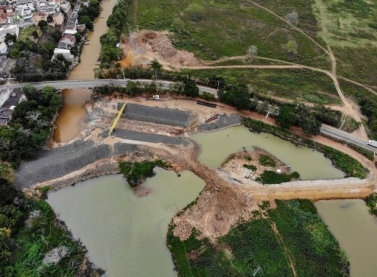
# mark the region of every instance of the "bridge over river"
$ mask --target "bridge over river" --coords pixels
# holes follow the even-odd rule
[[[57,89],[67,89],[90,88],[104,86],[126,86],[128,82],[138,82],[142,84],[148,84],[154,81],[153,80],[145,79],[93,79],[91,80],[70,80],[48,81],[41,82],[19,83],[9,83],[6,85],[9,89],[20,88],[26,85],[31,85],[39,89],[40,89],[46,86],[51,86]],[[166,89],[175,84],[176,83],[171,81],[155,80],[156,85]],[[217,90],[213,88],[203,86],[199,86],[199,93],[207,92],[212,94],[217,97]]]

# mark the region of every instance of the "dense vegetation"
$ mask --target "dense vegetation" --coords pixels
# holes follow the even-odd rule
[[[371,138],[377,140],[377,96],[366,90],[350,83],[342,80],[339,82],[342,86],[344,93],[348,96],[354,99],[360,107],[360,110],[363,115],[367,117],[367,125],[369,133]]]
[[[261,56],[309,64],[328,65],[327,57],[319,57],[323,52],[301,34],[267,11],[257,7],[251,3],[237,0],[213,2],[203,1],[187,1],[175,2],[173,6],[168,0],[140,0],[135,4],[129,6],[129,20],[132,25],[133,29],[142,29],[168,31],[172,33],[172,42],[178,48],[194,52],[196,56],[202,59],[218,59],[222,57],[249,55],[251,59],[255,56]],[[312,6],[307,3],[303,14],[297,15],[294,24],[305,27],[310,22],[306,19],[312,11]],[[287,4],[291,9],[285,13],[284,17],[296,10],[296,5]],[[315,18],[311,18],[311,25],[316,28]]]
[[[53,87],[46,87],[41,90],[38,90],[30,86],[24,86],[23,91],[28,100],[22,102],[17,105],[12,114],[12,118],[10,122],[9,126],[0,126],[0,159],[19,164],[22,160],[34,158],[45,144],[53,127],[53,119],[64,102]]]
[[[372,194],[365,198],[365,201],[368,207],[369,207],[370,213],[376,216],[377,216],[377,193],[372,193]]]
[[[99,16],[100,12],[100,8],[101,0],[90,0],[88,8],[82,4],[79,13],[79,19],[78,17],[79,24],[85,24],[87,29],[92,30],[93,28],[93,21]]]
[[[13,43],[7,56],[17,60],[15,67],[10,71],[18,81],[27,82],[49,80],[54,80],[65,79],[71,63],[62,56],[58,59],[51,60],[54,50],[62,36],[62,33],[58,30],[56,30],[46,24],[46,26],[41,26],[42,35],[37,40],[28,36]]]
[[[113,63],[113,61],[117,61],[123,57],[123,50],[115,45],[120,42],[122,33],[127,33],[127,18],[128,14],[127,10],[129,5],[131,4],[131,0],[119,0],[113,8],[111,15],[107,18],[107,25],[109,28],[105,34],[101,36],[100,41],[102,46],[100,55],[99,59],[101,62],[101,67],[110,67]]]
[[[72,240],[70,235],[63,223],[57,219],[53,211],[45,201],[34,198],[25,198],[23,194],[12,184],[4,179],[0,178],[0,276],[8,277],[25,276],[37,276],[46,277],[55,276],[59,277],[78,276],[100,276],[101,270],[95,270],[89,265],[83,266],[86,250],[78,243]],[[60,250],[60,254],[51,255],[53,249]]]
[[[286,182],[289,182],[296,179],[299,179],[300,176],[299,173],[295,172],[289,173],[291,174],[282,173],[278,173],[274,171],[266,170],[261,174],[259,178],[257,178],[257,181],[259,181],[263,184],[278,184]]]
[[[256,171],[257,167],[254,165],[243,164],[243,167],[248,169],[252,171]]]
[[[263,154],[262,153],[259,157],[259,163],[264,166],[274,167],[276,166],[276,162],[275,161],[271,156]]]
[[[194,231],[188,239],[183,241],[173,235],[174,225],[170,226],[167,237],[167,243],[172,255],[180,277],[190,276],[293,276],[292,267],[296,272],[297,276],[349,276],[349,265],[346,257],[340,249],[338,244],[318,215],[314,204],[307,200],[291,200],[289,201],[277,201],[277,207],[273,210],[265,210],[270,205],[261,205],[262,212],[256,211],[252,220],[234,227],[228,234],[220,238],[215,245],[211,244],[208,239],[200,239],[198,232]]]
[[[291,133],[284,129],[275,127],[271,125],[266,124],[260,121],[256,121],[249,118],[243,118],[243,124],[247,127],[254,131],[259,132],[267,132],[275,135],[283,139],[288,140],[296,144],[302,145],[311,148],[316,149],[324,154],[328,158],[331,160],[334,165],[345,173],[348,177],[366,178],[368,170],[363,167],[358,161],[348,155],[343,153],[339,151],[323,145],[317,143],[313,141],[296,135]]]
[[[277,228],[291,255],[293,262],[297,267],[297,276],[349,276],[349,264],[345,255],[340,249],[338,243],[322,221],[313,203],[307,200],[280,201],[276,200],[277,208],[268,213],[272,221],[276,224]]]
[[[123,174],[127,181],[130,186],[134,188],[135,187],[142,183],[146,178],[153,177],[155,173],[153,171],[154,167],[156,167],[156,166],[165,168],[169,167],[169,164],[160,160],[151,161],[145,160],[146,161],[138,162],[120,162],[119,165],[120,172]]]

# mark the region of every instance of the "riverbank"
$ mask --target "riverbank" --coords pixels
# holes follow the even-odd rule
[[[103,99],[86,106],[87,116],[81,126],[80,133],[74,142],[63,145],[55,144],[52,150],[42,153],[39,160],[22,163],[16,180],[20,186],[24,185],[30,193],[41,187],[49,186],[54,190],[73,185],[80,181],[108,174],[119,173],[118,161],[138,161],[158,159],[177,165],[176,169],[187,169],[203,180],[206,184],[196,201],[173,219],[175,225],[174,236],[187,240],[195,229],[211,241],[215,241],[228,233],[242,221],[249,221],[262,201],[270,201],[273,207],[276,199],[294,199],[298,198],[321,199],[341,197],[358,198],[368,196],[373,191],[373,184],[366,180],[351,179],[333,180],[320,180],[265,186],[260,184],[252,185],[235,183],[214,169],[199,162],[198,157],[201,147],[186,136],[193,132],[207,136],[215,133],[204,134],[198,131],[198,126],[218,113],[225,112],[232,114],[234,110],[221,107],[217,109],[204,108],[191,101],[180,100],[150,101],[139,99],[115,100]],[[195,120],[185,127],[168,125],[154,122],[153,117],[147,114],[151,120],[141,121],[124,117],[120,118],[114,136],[108,137],[107,132],[117,113],[118,103],[123,101],[144,106],[137,111],[147,111],[159,108],[175,110],[178,106],[182,113],[196,116]],[[225,131],[224,136],[227,143],[234,144],[238,136],[234,131],[229,138]],[[248,142],[255,139],[246,127],[239,127],[245,134]],[[209,144],[224,148],[217,133],[217,138],[209,140]],[[261,134],[260,141],[274,143],[274,139],[267,134]],[[225,120],[221,122],[211,122],[222,128],[235,121]],[[162,112],[159,116],[171,117],[170,113]],[[153,196],[151,192],[147,197],[143,197],[140,201]],[[285,147],[281,141],[279,147]],[[230,116],[235,120],[238,116]],[[161,122],[165,122],[163,117]]]
[[[185,100],[148,101],[142,99],[127,99],[126,102],[138,105],[129,105],[144,118],[148,117],[151,122],[132,119],[123,116],[119,121],[113,138],[107,137],[107,131],[117,113],[117,108],[121,102],[126,101],[117,99],[109,100],[105,98],[86,106],[86,118],[81,125],[80,133],[72,142],[64,143],[54,143],[52,151],[42,153],[38,160],[22,163],[17,180],[17,184],[22,187],[30,187],[38,183],[45,184],[51,180],[57,179],[88,167],[93,163],[98,166],[101,162],[117,160],[124,154],[137,153],[141,155],[141,149],[154,149],[151,151],[164,151],[172,156],[180,156],[179,159],[186,159],[190,161],[176,162],[177,164],[182,163],[186,169],[189,164],[195,162],[201,151],[201,147],[185,136],[201,130],[209,130],[225,128],[239,123],[239,116],[234,113],[234,109],[225,106],[214,109],[197,105],[195,101]],[[167,125],[172,115],[171,112],[183,114],[185,127]],[[223,116],[213,122],[204,123],[205,119],[212,118],[215,114],[225,112],[229,116]],[[154,109],[159,112],[159,122],[166,124],[156,123],[150,111]],[[85,178],[106,174],[101,170],[102,174],[88,173]],[[74,183],[82,179],[71,177],[69,182]],[[108,172],[119,172],[110,167]],[[86,175],[81,172],[79,175]],[[179,106],[179,110],[175,109]]]
[[[293,200],[289,201],[264,202],[257,205],[247,219],[240,220],[229,232],[213,240],[206,239],[206,235],[199,230],[193,229],[190,235],[184,239],[177,237],[177,231],[176,218],[171,222],[167,236],[167,243],[178,272],[178,276],[200,276],[204,273],[213,276],[233,276],[234,272],[241,274],[246,274],[251,271],[255,273],[262,272],[271,276],[349,276],[349,263],[334,237],[320,218],[314,205],[309,200]],[[186,210],[192,208],[191,204]]]
[[[93,27],[95,31],[91,32],[87,35],[86,40],[89,41],[89,45],[84,45],[81,52],[80,59],[80,63],[73,69],[69,75],[68,79],[75,80],[81,80],[94,79],[94,69],[98,67],[97,62],[100,54],[101,48],[100,37],[107,32],[108,28],[106,22],[108,18],[112,13],[113,8],[116,3],[116,0],[101,0],[101,11],[99,15],[94,22]]]

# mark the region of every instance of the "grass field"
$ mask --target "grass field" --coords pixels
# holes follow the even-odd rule
[[[261,215],[258,211],[254,212],[254,217],[250,222],[240,224],[234,228],[226,235],[218,239],[216,245],[211,244],[207,239],[200,239],[195,231],[188,240],[182,242],[173,235],[174,226],[170,227],[167,237],[167,243],[173,257],[174,262],[178,269],[178,276],[254,276],[291,276],[295,276],[293,270],[297,276],[349,276],[349,265],[346,257],[340,249],[338,244],[318,215],[314,204],[307,200],[292,200],[290,201],[277,201],[277,208],[273,210],[262,210]],[[269,207],[268,202],[260,208],[265,209]]]
[[[319,36],[330,45],[338,61],[338,73],[351,79],[368,84],[377,85],[377,78],[375,73],[375,69],[377,65],[377,2],[364,0],[344,0],[346,1],[330,0],[326,1],[322,0],[315,0],[314,9],[320,28]]]
[[[273,15],[247,1],[202,1],[196,2],[191,0],[175,1],[160,0],[156,1],[148,0],[135,0],[131,13],[134,14],[133,27],[140,29],[168,30],[174,33],[173,40],[176,47],[194,52],[201,59],[218,59],[222,57],[245,55],[248,48],[252,45],[257,46],[257,54],[261,56],[309,64],[313,64],[312,59],[322,55],[323,51],[311,43],[307,38]],[[199,4],[202,8],[200,20],[193,20],[191,15],[189,5],[195,2]],[[322,63],[325,68],[328,62],[320,60],[314,60],[315,63]]]
[[[21,28],[20,30],[18,39],[21,41],[25,41],[24,42],[29,38],[29,39],[32,38],[32,33],[33,31],[37,31],[39,36],[41,36],[42,32],[41,32],[39,27],[37,26],[32,26],[25,28]]]
[[[359,106],[362,114],[367,117],[366,125],[369,137],[376,140],[377,138],[377,95],[373,94],[370,92],[360,87],[346,81],[340,79],[340,84],[343,90],[344,94],[354,100]]]
[[[296,100],[303,100],[308,102],[326,104],[336,104],[340,102],[335,88],[331,79],[325,74],[308,70],[292,69],[212,69],[210,70],[190,70],[186,71],[193,76],[201,78],[205,80],[211,76],[220,76],[224,77],[225,81],[232,84],[243,83],[248,83],[255,93],[270,96],[286,98]]]

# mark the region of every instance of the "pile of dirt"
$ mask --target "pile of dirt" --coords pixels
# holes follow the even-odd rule
[[[132,65],[148,66],[152,60],[156,59],[163,65],[167,67],[174,68],[181,66],[199,66],[204,64],[200,62],[194,57],[194,54],[187,51],[177,50],[173,45],[170,38],[171,34],[167,32],[160,32],[147,30],[143,30],[131,34],[129,38],[124,38],[121,45],[122,46],[125,58],[119,63],[124,67]]]

